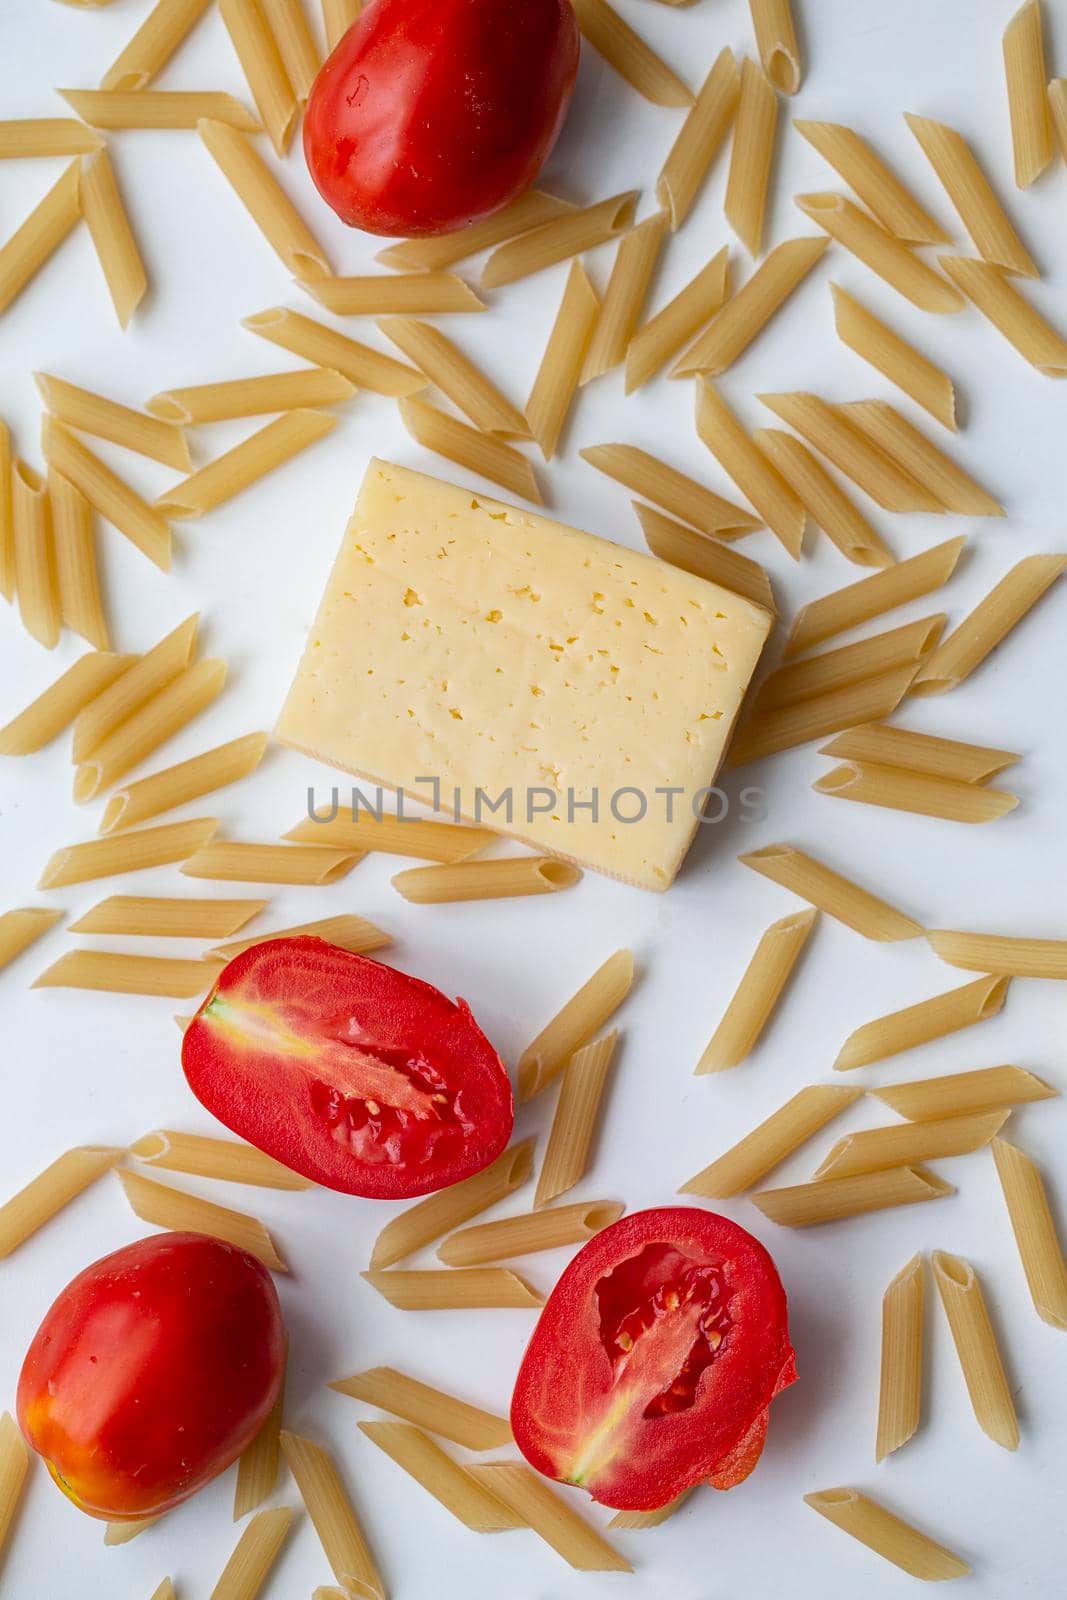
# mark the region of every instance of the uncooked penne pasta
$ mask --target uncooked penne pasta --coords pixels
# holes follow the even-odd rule
[[[943,1251],[934,1251],[931,1259],[933,1274],[950,1329],[975,1415],[980,1427],[995,1443],[1012,1452],[1018,1448],[1020,1433],[1015,1408],[1000,1352],[989,1316],[979,1279],[970,1263]]]
[[[289,1507],[258,1511],[245,1527],[218,1581],[212,1590],[210,1600],[256,1600],[269,1575],[289,1531],[293,1513]]]
[[[287,194],[245,134],[224,123],[203,118],[197,125],[201,140],[253,221],[284,265],[301,282],[312,282],[329,277],[331,269],[328,258]]]
[[[207,952],[208,957],[217,957],[229,961],[255,945],[271,939],[302,937],[315,937],[356,954],[368,954],[392,945],[392,937],[363,918],[353,915],[341,915],[304,924],[266,932],[255,937],[221,945]]]
[[[754,440],[794,490],[809,515],[848,560],[865,567],[887,567],[895,559],[879,535],[806,446],[792,435],[776,429],[764,429],[754,432]]]
[[[764,222],[776,136],[778,109],[776,93],[762,69],[746,57],[741,66],[740,92],[723,211],[733,230],[754,258],[762,253]]]
[[[242,1453],[239,1459],[234,1494],[233,1521],[239,1521],[250,1512],[259,1508],[273,1493],[276,1486],[280,1456],[280,1436],[285,1397],[285,1372],[274,1406],[253,1441]],[[288,1356],[288,1340],[285,1352]]]
[[[12,506],[15,578],[18,607],[23,627],[38,642],[48,649],[54,649],[59,641],[62,626],[51,507],[45,480],[24,461],[15,460],[12,473]]]
[[[929,1581],[939,1581],[967,1576],[971,1571],[970,1566],[956,1555],[853,1488],[834,1488],[804,1496],[805,1503],[839,1528],[886,1560],[914,1577]]]
[[[579,453],[589,464],[702,533],[728,539],[761,526],[759,518],[717,495],[702,484],[638,447],[622,444],[610,444],[583,448]]]
[[[363,1600],[386,1600],[386,1591],[352,1504],[331,1456],[324,1448],[299,1435],[282,1430],[281,1447],[331,1568],[346,1595],[355,1594]]]
[[[1042,14],[1040,0],[1025,0],[1003,31],[1003,50],[1014,159],[1015,180],[1019,188],[1028,188],[1053,160],[1052,126],[1046,87],[1048,81],[1042,37]]]
[[[762,566],[737,552],[690,530],[650,507],[634,500],[633,507],[640,521],[650,550],[662,559],[682,569],[741,595],[775,615],[777,611],[769,576]]]
[[[109,651],[111,640],[99,585],[92,509],[80,491],[50,467],[47,477],[48,496],[51,505],[56,574],[61,622],[100,651]]]
[[[300,104],[306,102],[322,64],[320,55],[303,8],[303,0],[257,0],[267,29],[273,35],[287,76]]]
[[[0,755],[27,755],[43,748],[69,726],[82,709],[126,672],[138,658],[104,652],[90,652],[80,658],[22,712],[0,729]]]
[[[757,1044],[813,928],[818,914],[814,908],[783,918],[772,924],[763,935],[714,1034],[706,1047],[695,1069],[697,1075],[719,1072],[735,1067],[745,1060]]]
[[[672,229],[676,231],[688,215],[716,156],[736,116],[740,95],[741,74],[732,51],[726,46],[716,59],[670,151],[657,180],[656,191],[660,205],[670,216]]]
[[[730,1198],[748,1190],[862,1095],[863,1089],[843,1089],[832,1086],[811,1085],[801,1090],[723,1155],[683,1185],[678,1192],[709,1198]]]
[[[957,537],[862,580],[810,602],[795,614],[784,650],[785,657],[796,656],[838,633],[850,630],[908,602],[918,599],[942,587],[953,574],[966,542],[965,537]]]
[[[416,369],[450,399],[479,430],[504,437],[529,438],[530,431],[525,418],[506,398],[497,387],[443,332],[427,323],[397,316],[378,323],[379,328],[408,358]]]
[[[157,1169],[222,1181],[289,1191],[301,1191],[313,1187],[312,1182],[250,1144],[167,1130],[147,1134],[129,1147],[129,1154]]]
[[[407,901],[419,904],[437,904],[467,901],[532,896],[553,893],[572,887],[582,878],[581,870],[568,862],[549,857],[517,856],[488,861],[471,861],[410,869],[394,876],[393,885]]]
[[[472,1531],[484,1533],[526,1526],[497,1497],[427,1435],[408,1423],[395,1421],[359,1422],[360,1430],[454,1516]]]
[[[220,694],[226,681],[227,669],[224,660],[208,658],[196,662],[154,695],[95,748],[90,756],[77,766],[72,795],[77,803],[85,803],[111,787],[132,768],[138,765],[201,714]]]
[[[869,724],[845,731],[821,749],[820,753],[904,769],[965,783],[985,783],[1019,761],[1021,756],[1012,752],[960,742],[884,724]]]
[[[477,312],[486,310],[485,302],[458,276],[444,272],[414,272],[407,274],[386,274],[328,278],[306,285],[307,290],[318,302],[336,315],[349,316],[401,316]]]
[[[0,247],[0,313],[6,310],[71,232],[82,217],[81,192],[81,162],[77,159],[69,166],[25,220]]]
[[[109,796],[98,830],[102,834],[109,834],[147,820],[227,786],[249,775],[257,769],[269,742],[267,733],[254,733],[216,747],[199,756],[118,788]]]
[[[411,395],[428,386],[423,374],[373,348],[351,339],[321,323],[285,308],[273,308],[243,319],[243,325],[261,337],[316,365],[338,371],[358,388],[394,397]]]
[[[768,1219],[782,1226],[795,1227],[815,1226],[881,1210],[930,1201],[954,1194],[956,1190],[935,1174],[921,1167],[903,1167],[848,1177],[824,1179],[790,1187],[762,1191],[751,1195],[751,1200]]]
[[[404,240],[379,252],[376,259],[383,264],[402,270],[440,270],[529,231],[546,221],[575,209],[569,202],[540,190],[532,189],[511,205],[483,221],[449,234]]]
[[[34,376],[42,400],[47,410],[67,427],[92,434],[181,471],[190,471],[191,461],[188,446],[181,428],[129,408],[47,373],[38,372]]]
[[[1030,1157],[1017,1147],[999,1138],[991,1145],[1019,1254],[1035,1309],[1043,1321],[1058,1329],[1067,1331],[1067,1267],[1040,1170]]]
[[[246,379],[177,388],[161,392],[148,401],[146,409],[155,416],[186,426],[250,416],[323,406],[349,400],[356,392],[356,386],[340,373],[324,368],[310,368]]]
[[[755,714],[761,714],[768,710],[809,700],[909,664],[918,664],[936,645],[947,619],[943,613],[919,619],[851,644],[786,662],[764,680],[755,698]]]
[[[5,422],[0,418],[0,595],[9,602],[15,597],[15,583],[12,513],[12,458],[10,432]]]
[[[544,1302],[542,1296],[514,1272],[498,1267],[450,1269],[367,1271],[360,1275],[397,1309],[412,1311],[461,1310],[503,1308],[539,1308]]]
[[[532,1172],[534,1140],[530,1139],[510,1147],[480,1172],[432,1195],[403,1211],[380,1231],[372,1251],[370,1265],[373,1270],[385,1269],[425,1247],[515,1192],[529,1180]]]
[[[2,1555],[20,1500],[30,1461],[30,1453],[19,1427],[11,1415],[5,1411],[0,1417],[0,1555]]]
[[[831,283],[836,331],[841,341],[951,431],[958,431],[955,410],[955,390],[951,379],[910,344],[838,285]]]
[[[637,329],[661,251],[668,220],[666,213],[660,211],[626,233],[620,240],[598,318],[595,325],[580,380],[583,385],[623,364],[633,337]]]
[[[989,1144],[1010,1114],[1010,1108],[1001,1108],[974,1115],[954,1116],[940,1121],[911,1122],[847,1134],[836,1143],[813,1174],[817,1178],[841,1178],[973,1153]]]
[[[137,32],[104,75],[99,86],[104,90],[142,90],[164,67],[207,8],[211,0],[156,0],[156,3]]]
[[[521,1104],[534,1098],[558,1075],[577,1050],[586,1045],[614,1014],[630,992],[634,979],[633,953],[623,948],[609,957],[553,1017],[520,1056],[516,1070],[517,1098]]]
[[[81,121],[67,118],[0,120],[0,160],[81,155],[103,148],[104,141]]]
[[[224,840],[205,844],[183,860],[182,871],[185,876],[215,881],[253,882],[302,886],[328,886],[346,876],[362,858],[361,854],[340,850],[290,844],[258,844]],[[99,843],[110,843],[119,848],[136,835],[125,833]]]
[[[599,1533],[574,1510],[572,1504],[551,1488],[542,1476],[522,1462],[475,1463],[469,1470],[510,1508],[522,1525],[531,1528],[573,1568],[580,1571],[632,1571],[630,1564]]]
[[[792,13],[791,0],[749,0],[757,47],[765,73],[778,90],[787,95],[793,95],[798,91],[802,78],[802,66]]]
[[[774,844],[740,856],[738,861],[804,899],[812,905],[866,937],[878,942],[890,942],[915,938],[924,933],[921,925],[808,854],[789,844]]]
[[[200,899],[173,897],[111,896],[99,903],[70,926],[71,932],[133,937],[154,937],[216,939],[235,933],[263,911],[268,902],[264,900],[236,899]]]
[[[420,399],[411,397],[397,401],[401,416],[408,433],[426,449],[441,456],[537,505],[543,504],[543,497],[533,468],[528,459],[501,439],[469,425]]]
[[[148,289],[147,274],[116,179],[107,149],[100,151],[83,164],[80,187],[82,211],[98,257],[121,328],[125,329]]]
[[[690,107],[695,99],[689,88],[606,0],[574,0],[576,16],[583,36],[614,69],[621,77],[652,103],[668,107]]]
[[[950,237],[893,172],[866,140],[849,127],[829,122],[794,119],[794,127],[829,163],[886,231],[902,242],[914,244],[948,244]]]
[[[21,908],[0,913],[0,970],[6,967],[41,937],[65,915],[61,910],[42,908]]]
[[[176,1593],[171,1579],[165,1578],[151,1596],[151,1600],[177,1600]],[[137,1525],[140,1530],[147,1525],[143,1522]]]
[[[506,1446],[512,1442],[511,1426],[506,1419],[472,1405],[390,1367],[378,1367],[329,1384],[330,1388],[400,1417],[431,1433],[442,1436],[473,1451],[483,1451]]]
[[[322,11],[328,49],[331,53],[348,30],[359,17],[363,6],[363,0],[322,0]]]
[[[1019,1067],[1007,1065],[871,1089],[871,1093],[904,1118],[916,1122],[935,1121],[946,1118],[964,1117],[999,1108],[1055,1097],[1059,1093],[1035,1075]]]
[[[134,955],[118,951],[78,949],[66,953],[34,981],[32,988],[65,988],[110,993],[188,999],[203,995],[209,990],[223,967],[219,962]]]
[[[973,824],[989,822],[1007,815],[1019,805],[1019,797],[1008,792],[992,788],[861,761],[839,765],[812,785],[816,792],[848,800],[945,820]]]
[[[362,812],[354,809],[352,813],[321,820],[309,815],[283,836],[286,840],[302,843],[314,843],[354,850],[392,854],[442,863],[463,862],[476,855],[494,842],[498,835],[486,829],[369,809]]]
[[[968,299],[1029,363],[1048,377],[1067,376],[1067,340],[1024,298],[1002,270],[988,263],[955,256],[942,256],[939,262],[948,277],[955,282]]]
[[[50,416],[42,418],[42,448],[48,465],[74,486],[103,518],[114,526],[163,571],[169,571],[171,556],[171,530],[165,519],[66,428]]]
[[[759,399],[775,414],[794,428],[817,450],[884,509],[896,512],[918,512],[942,514],[945,508],[940,500],[858,429],[842,406],[833,406],[811,392],[760,394]]]
[[[915,675],[913,663],[800,703],[770,709],[750,718],[734,736],[725,765],[729,770],[857,725],[889,716],[904,698]]]
[[[265,14],[260,0],[219,0],[219,11],[236,53],[261,121],[278,156],[284,156],[291,142],[298,110],[298,97],[283,62],[278,42]]]
[[[612,1068],[617,1042],[615,1030],[601,1038],[583,1046],[572,1055],[563,1070],[562,1082],[547,1146],[534,1198],[534,1207],[537,1211],[574,1187],[586,1175],[590,1150],[596,1133],[604,1091]]]
[[[1062,155],[1067,159],[1067,79],[1059,78],[1052,78],[1048,86],[1049,106],[1053,130]]]
[[[225,123],[244,132],[258,133],[261,129],[258,119],[229,93],[202,91],[106,90],[68,90],[57,91],[71,106],[82,120],[93,128],[108,129],[195,129],[199,121],[205,118]]]
[[[68,1150],[7,1202],[0,1206],[0,1259],[4,1259],[101,1176],[113,1168],[122,1157],[123,1150],[116,1148],[86,1146]]]
[[[1038,270],[1007,216],[985,173],[967,142],[956,130],[932,119],[905,113],[905,121],[929,161],[980,255],[986,262],[1026,277],[1038,277]]]
[[[720,394],[706,378],[697,379],[696,424],[700,439],[746,496],[792,557],[799,559],[807,517],[803,504],[769,458],[751,438]]]
[[[537,442],[546,462],[554,456],[575,396],[600,311],[599,298],[581,261],[576,260],[571,264],[563,296],[526,407],[526,418],[530,433]]]
[[[922,695],[941,693],[957,686],[966,679],[1022,620],[1067,567],[1067,555],[1030,556],[1015,565],[995,587],[924,662],[910,692]]]
[[[532,275],[617,237],[632,225],[638,191],[628,191],[593,205],[564,212],[499,245],[490,256],[483,270],[481,281],[484,288],[498,288]]]
[[[1021,976],[1063,980],[1067,979],[1067,940],[1023,938],[997,935],[933,930],[927,935],[936,954],[951,965],[968,970],[1007,976]]]
[[[115,837],[87,841],[60,849],[51,856],[39,881],[39,888],[55,888],[183,861],[205,845],[218,828],[218,819],[209,818],[169,824],[149,829],[134,830]]]
[[[883,1060],[998,1015],[1006,1000],[1010,979],[1001,977],[986,977],[964,986],[879,1018],[854,1030],[846,1041],[833,1065],[836,1071],[850,1070]]]
[[[774,248],[749,279],[725,304],[710,326],[686,352],[673,369],[671,376],[679,378],[699,373],[716,376],[730,367],[766,327],[780,308],[823,256],[829,241],[826,237],[814,236],[788,240]]]
[[[1004,508],[993,497],[890,404],[878,401],[845,403],[837,408],[857,430],[864,434],[893,461],[932,494],[948,511],[975,516],[1005,516]]]
[[[221,1206],[184,1191],[159,1183],[126,1169],[118,1169],[117,1174],[132,1210],[143,1221],[153,1226],[178,1232],[191,1231],[222,1239],[254,1255],[270,1270],[285,1273],[288,1269],[266,1227],[256,1218]]]
[[[438,1258],[447,1266],[462,1267],[491,1263],[503,1259],[586,1242],[605,1227],[618,1220],[626,1208],[622,1202],[584,1202],[521,1215],[462,1229],[448,1237],[437,1249]]]
[[[922,1414],[925,1277],[922,1254],[916,1254],[893,1279],[886,1290],[882,1300],[880,1382],[875,1457],[878,1463],[907,1443],[918,1429]]]
[[[196,650],[199,615],[194,613],[174,629],[141,658],[133,657],[124,671],[87,701],[74,720],[73,757],[76,766],[91,757],[104,742],[161,690],[177,678],[189,667]]]
[[[664,368],[707,324],[726,302],[729,292],[729,250],[725,245],[672,300],[641,327],[630,341],[626,359],[626,394],[632,393]]]
[[[217,508],[269,474],[333,430],[338,420],[331,414],[310,410],[298,410],[285,413],[159,497],[155,505],[163,514],[176,519],[195,517]]]
[[[962,310],[965,302],[958,289],[912,252],[910,248],[892,235],[845,197],[834,193],[820,192],[795,196],[795,202],[801,211],[899,293],[921,310],[933,313],[952,313]]]
[[[660,1526],[678,1512],[688,1499],[692,1491],[686,1491],[657,1510],[648,1512],[632,1511],[618,1511],[607,1526],[612,1529],[641,1530]],[[668,0],[669,4],[675,0]]]

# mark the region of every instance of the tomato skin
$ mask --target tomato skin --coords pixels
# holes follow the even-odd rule
[[[506,1148],[514,1123],[514,1098],[504,1065],[463,1001],[452,1001],[428,983],[313,937],[267,940],[240,955],[226,967],[183,1037],[182,1062],[189,1085],[205,1107],[236,1134],[315,1182],[341,1192],[372,1198],[407,1199],[444,1188],[488,1166]]]
[[[786,1296],[771,1257],[755,1238],[729,1219],[693,1207],[670,1207],[629,1214],[595,1236],[570,1263],[547,1301],[524,1357],[513,1394],[511,1421],[516,1443],[531,1465],[548,1477],[582,1486],[601,1504],[624,1510],[656,1510],[702,1481],[726,1490],[750,1475],[762,1452],[769,1402],[798,1376],[788,1332]]]
[[[307,103],[303,145],[310,173],[323,198],[345,223],[375,234],[415,236],[448,233],[488,216],[515,200],[532,185],[558,138],[572,97],[580,53],[580,34],[570,0],[372,0],[323,66]]]
[[[257,1434],[277,1398],[285,1363],[285,1335],[277,1294],[268,1271],[251,1255],[225,1242],[197,1234],[156,1234],[107,1256],[85,1269],[64,1289],[48,1311],[26,1354],[18,1385],[16,1414],[26,1440],[45,1460],[52,1477],[77,1507],[96,1519],[132,1521],[154,1517],[186,1500],[233,1462]]]

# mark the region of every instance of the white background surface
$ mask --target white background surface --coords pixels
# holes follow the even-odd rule
[[[729,1497],[703,1490],[661,1531],[618,1535],[635,1577],[574,1575],[532,1535],[469,1535],[357,1432],[363,1408],[324,1389],[327,1379],[387,1361],[501,1411],[534,1316],[522,1312],[404,1315],[359,1280],[377,1231],[396,1209],[329,1194],[212,1193],[267,1220],[294,1268],[280,1286],[293,1341],[287,1421],[338,1452],[393,1596],[573,1600],[625,1592],[641,1599],[896,1596],[911,1583],[807,1510],[802,1493],[847,1482],[871,1492],[973,1560],[975,1600],[1060,1594],[1065,1554],[1062,1467],[1067,1428],[1067,1343],[1032,1311],[988,1153],[942,1166],[960,1194],[931,1206],[796,1234],[771,1227],[743,1198],[721,1206],[773,1249],[789,1291],[801,1381],[776,1403],[760,1470]],[[278,890],[268,927],[356,910],[396,933],[396,963],[466,997],[508,1060],[611,949],[630,941],[642,965],[594,1169],[576,1195],[655,1205],[805,1083],[825,1080],[843,1038],[862,1021],[966,981],[919,944],[876,946],[823,918],[784,1005],[755,1055],[734,1074],[695,1081],[692,1068],[763,928],[797,903],[735,862],[738,851],[785,838],[812,849],[930,925],[1062,935],[1067,778],[1062,687],[1067,660],[1060,593],[953,697],[906,706],[907,725],[1025,751],[1010,780],[1024,802],[1007,820],[979,829],[868,810],[810,792],[827,763],[810,747],[728,780],[767,786],[769,820],[704,829],[680,880],[665,899],[590,877],[566,897],[494,906],[410,908],[389,887],[396,860],[367,860],[347,882],[325,891]],[[122,132],[110,144],[148,262],[154,291],[129,334],[120,335],[85,230],[79,230],[0,324],[0,404],[27,459],[39,462],[33,369],[45,369],[137,404],[164,386],[277,370],[289,359],[239,328],[239,317],[274,304],[306,306],[192,134]],[[193,609],[202,610],[204,651],[228,657],[232,680],[220,702],[153,767],[274,722],[369,454],[438,470],[405,436],[389,401],[361,394],[328,441],[210,518],[180,526],[174,575],[164,577],[108,527],[99,534],[118,649],[143,650]],[[1011,0],[798,0],[808,79],[784,111],[769,241],[811,231],[790,196],[839,183],[787,123],[790,112],[852,123],[872,137],[950,228],[953,214],[899,116],[906,109],[946,119],[973,140],[1046,276],[1027,292],[1060,323],[1067,321],[1067,176],[1059,164],[1024,196],[1013,189],[999,37]],[[963,531],[973,538],[943,602],[955,622],[1020,555],[1063,548],[1064,390],[1032,372],[974,312],[940,319],[918,313],[834,247],[776,324],[722,385],[750,426],[767,424],[758,391],[811,386],[835,398],[898,397],[834,340],[828,280],[849,286],[955,375],[966,430],[950,448],[1006,501],[1006,522],[872,516],[901,556]],[[3,1022],[0,1192],[12,1192],[71,1143],[127,1141],[158,1125],[212,1131],[181,1079],[172,1003],[28,989],[33,977],[73,942],[60,928],[0,977]],[[881,1290],[914,1251],[936,1246],[968,1255],[983,1273],[1019,1407],[1023,1444],[1010,1458],[976,1428],[940,1309],[930,1303],[929,1380],[924,1429],[882,1468],[873,1464]],[[105,1550],[100,1526],[79,1515],[35,1472],[0,1580],[0,1593],[22,1600],[145,1598],[171,1572],[184,1600],[208,1594],[233,1544],[232,1473],[126,1549]],[[692,433],[690,387],[660,381],[626,402],[618,373],[584,393],[562,457],[540,476],[559,515],[626,544],[640,544],[626,495],[579,461],[578,446],[616,439],[643,443],[733,494]],[[0,793],[0,904],[58,903],[74,918],[108,892],[213,892],[168,870],[43,896],[33,886],[49,852],[96,829],[71,803],[69,753],[65,742],[4,768]],[[93,86],[148,9],[144,0],[83,12],[26,0],[0,6],[3,116],[65,115],[52,86]],[[641,184],[643,216],[680,116],[647,106],[587,49],[575,109],[547,176],[583,202]],[[82,1265],[144,1232],[109,1179],[0,1267],[0,1405],[11,1403],[23,1350],[51,1298]],[[1064,1085],[1062,990],[1017,981],[998,1020],[862,1074],[872,1085],[1011,1060]],[[446,323],[520,405],[534,376],[566,270],[499,293],[490,314]],[[752,49],[744,0],[715,0],[679,12],[642,0],[618,3],[694,86],[722,45]],[[295,755],[273,751],[254,780],[197,806],[237,837],[271,839],[301,817],[307,784],[331,777]],[[50,658],[7,615],[0,624],[0,721],[45,687],[82,649],[69,635]],[[682,235],[671,241],[653,303],[662,305],[730,235],[721,214],[723,161]],[[783,608],[863,575],[818,539],[796,570],[765,531],[742,547],[771,566]],[[222,25],[211,13],[158,85],[246,91]],[[1017,1112],[1007,1130],[1049,1168],[1060,1221],[1067,1224],[1066,1106],[1054,1101]],[[369,270],[375,244],[331,224],[293,152],[284,174],[342,271]],[[312,1529],[302,1517],[269,1584],[270,1595],[306,1596],[330,1574]],[[9,162],[0,167],[0,232],[10,233],[62,164]],[[869,1100],[779,1171],[773,1182],[801,1181],[839,1132],[885,1120]],[[166,468],[109,455],[149,497],[173,481]],[[1067,16],[1050,4],[1049,70],[1067,73]],[[251,429],[240,424],[204,430],[193,446],[202,462]],[[564,1253],[520,1264],[547,1291],[564,1263]],[[551,1107],[542,1101],[520,1113],[517,1133],[545,1132]],[[734,245],[735,282],[750,269]]]

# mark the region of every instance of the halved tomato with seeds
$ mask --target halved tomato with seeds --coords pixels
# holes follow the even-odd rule
[[[559,1280],[544,1309],[520,1368],[510,1416],[517,1444],[532,1465],[547,1476],[585,1488],[601,1504],[625,1510],[656,1510],[701,1481],[726,1490],[750,1475],[763,1449],[770,1401],[798,1376],[788,1332],[786,1295],[770,1255],[753,1236],[727,1218],[695,1208],[673,1207],[634,1213],[603,1230],[581,1250]]]
[[[309,937],[264,941],[229,962],[183,1038],[182,1064],[193,1094],[227,1127],[298,1172],[329,1188],[366,1197],[407,1198],[439,1190],[484,1168],[506,1147],[514,1123],[513,1095],[503,1063],[462,1000],[453,1002],[431,985],[375,961]]]

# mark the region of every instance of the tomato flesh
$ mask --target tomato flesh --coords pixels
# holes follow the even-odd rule
[[[574,90],[581,40],[570,0],[372,0],[323,66],[306,106],[303,143],[310,174],[323,197],[345,223],[378,234],[415,236],[450,232],[490,215],[522,195],[535,180],[559,135]]]
[[[656,1510],[702,1480],[727,1489],[751,1473],[762,1452],[770,1400],[797,1376],[789,1338],[786,1296],[770,1256],[750,1234],[727,1219],[695,1208],[673,1207],[632,1214],[604,1230],[580,1251],[550,1296],[520,1368],[511,1408],[515,1440],[531,1464],[547,1476],[583,1487],[600,1503],[627,1510]]]
[[[463,1001],[452,1002],[429,984],[311,937],[267,941],[243,953],[227,966],[183,1038],[182,1066],[197,1098],[232,1131],[314,1181],[343,1192],[372,1197],[403,1198],[441,1189],[487,1166],[506,1146],[514,1121],[512,1091],[503,1065]]]

